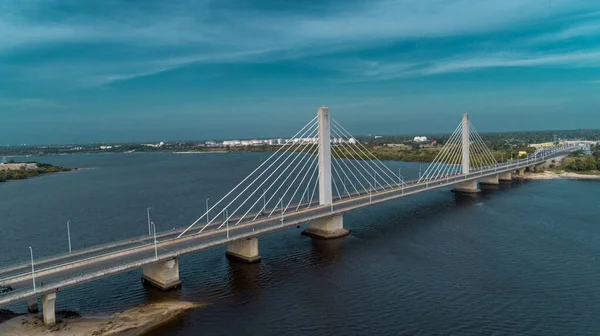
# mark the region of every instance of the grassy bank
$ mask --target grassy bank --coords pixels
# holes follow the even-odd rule
[[[0,170],[0,182],[5,182],[11,180],[20,180],[47,174],[70,171],[74,169],[70,168],[67,168],[59,166],[54,166],[54,165],[36,162],[28,162],[28,164],[34,164],[36,168],[24,168],[16,169]],[[19,163],[11,162],[8,165],[18,164]]]

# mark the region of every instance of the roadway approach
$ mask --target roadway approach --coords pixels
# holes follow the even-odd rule
[[[319,199],[299,204],[296,211],[285,212],[281,209],[276,209],[268,216],[268,210],[258,213],[256,219],[244,218],[236,225],[231,224],[237,217],[212,222],[204,231],[184,234],[187,230],[175,230],[95,247],[49,258],[35,261],[33,271],[30,262],[0,269],[0,286],[11,286],[13,290],[5,294],[0,294],[0,306],[26,301],[30,312],[38,312],[38,299],[41,298],[44,321],[50,326],[55,324],[55,301],[60,290],[109,276],[143,267],[142,281],[165,290],[180,287],[178,257],[221,245],[227,245],[227,256],[244,262],[256,262],[260,260],[257,237],[281,229],[307,223],[312,225],[302,233],[315,238],[327,239],[340,238],[350,233],[343,225],[343,214],[356,209],[436,189],[453,186],[455,192],[474,193],[479,191],[478,184],[495,184],[512,181],[514,177],[522,177],[526,169],[532,169],[548,160],[565,155],[575,148],[558,146],[524,159],[464,170],[458,174],[425,180],[403,181],[398,185],[381,186],[333,198],[331,194],[331,184],[328,189],[319,184],[320,192],[330,193]],[[320,127],[327,126],[328,110],[319,109]],[[322,141],[319,145],[321,151],[330,156],[329,141]],[[327,169],[321,159],[318,167],[327,174]],[[463,147],[468,151],[468,140]]]

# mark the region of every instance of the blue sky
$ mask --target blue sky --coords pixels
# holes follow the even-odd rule
[[[389,134],[452,131],[463,113],[468,112],[479,131],[588,128],[600,128],[600,2],[587,0],[294,0],[98,1],[0,0],[0,144],[97,142],[245,138],[291,135],[313,117],[318,106],[329,105],[335,118],[355,134]]]

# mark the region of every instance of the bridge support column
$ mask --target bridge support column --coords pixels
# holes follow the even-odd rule
[[[255,236],[251,238],[246,238],[233,241],[228,243],[226,255],[228,259],[233,260],[242,261],[248,263],[255,263],[260,262],[261,258],[259,254],[258,244],[258,240]]]
[[[460,182],[455,184],[454,189],[452,189],[453,192],[468,193],[475,193],[480,192],[480,188],[479,190],[478,185],[476,178],[472,180],[464,181],[465,182]]]
[[[343,227],[343,215],[337,215],[330,217],[322,218],[312,221],[310,227],[302,232],[303,235],[309,236],[314,238],[325,239],[331,239],[338,238],[346,236],[350,233],[350,230]]]
[[[462,158],[461,162],[462,166],[462,173],[465,175],[469,174],[470,168],[470,120],[469,115],[465,113],[463,116],[462,123]]]
[[[490,176],[482,177],[479,179],[479,184],[490,185],[498,185],[499,183],[499,175],[494,175]]]
[[[511,172],[504,172],[506,173],[501,173],[498,175],[499,181],[505,182],[509,182],[512,181],[512,176]]]
[[[30,298],[32,299],[28,299],[28,309],[27,309],[29,313],[34,313],[34,314],[39,312],[38,302],[37,298]]]
[[[162,290],[167,290],[181,287],[181,282],[179,279],[179,269],[178,260],[177,258],[166,261],[161,261],[143,266],[143,270],[142,283],[148,283]]]
[[[56,293],[51,293],[42,295],[42,305],[43,319],[45,324],[50,327],[54,326],[56,323],[55,309]]]
[[[518,170],[517,168],[518,177],[524,177],[524,173],[526,169],[527,168],[519,168]]]

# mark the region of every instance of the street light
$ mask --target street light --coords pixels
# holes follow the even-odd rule
[[[226,230],[227,238],[229,238],[229,234],[228,223],[229,222],[228,217],[229,217],[228,215],[228,211],[226,207],[225,212],[225,216]]]
[[[401,169],[402,169],[400,166],[399,171],[399,175],[398,173],[399,179],[399,183],[402,184],[402,178]]]
[[[148,235],[151,235],[151,226],[150,213],[150,209],[152,208],[148,207],[147,210],[148,229],[149,231],[148,230]]]
[[[68,240],[69,251],[70,255],[72,251],[71,245],[70,228],[70,221],[67,221]]]
[[[283,226],[284,220],[284,213],[283,202],[283,198],[281,198],[280,201],[281,218],[281,222]]]
[[[157,244],[156,233],[156,227],[154,222],[151,222],[151,225],[153,229],[154,239],[155,257],[157,260],[158,258]]]
[[[209,206],[208,201],[209,203],[210,198],[207,198],[206,201],[206,211],[207,225],[209,222]]]
[[[375,170],[376,169],[373,169],[373,173],[374,185],[376,189],[377,187],[376,188],[377,182],[376,178],[377,176]]]
[[[36,288],[35,275],[34,263],[32,247],[29,247],[30,251],[31,259],[32,275],[33,287],[34,293],[36,292]]]

